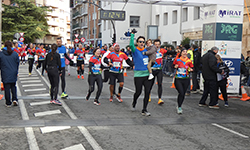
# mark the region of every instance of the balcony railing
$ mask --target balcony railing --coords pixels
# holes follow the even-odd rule
[[[79,27],[79,22],[78,24],[74,24],[72,29],[74,29]]]

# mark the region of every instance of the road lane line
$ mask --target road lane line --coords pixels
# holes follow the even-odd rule
[[[38,89],[28,89],[23,91],[26,92],[30,92],[39,91],[43,91],[47,89],[45,88],[40,88]]]
[[[50,126],[48,127],[41,127],[40,129],[42,133],[43,134],[53,132],[63,130],[72,128],[69,126]]]
[[[227,131],[237,135],[244,138],[250,138],[247,136],[242,134],[227,128],[222,126],[215,123],[212,123],[212,125]]]
[[[43,101],[41,102],[34,102],[30,103],[30,106],[45,105],[50,104],[50,101]]]
[[[35,136],[34,132],[32,127],[25,127],[25,131],[27,139],[29,145],[29,149],[32,150],[39,150],[39,149]],[[21,114],[23,120],[29,120],[29,117],[23,101],[24,100],[20,99],[17,101],[19,102],[19,106]],[[20,96],[21,96],[21,94],[18,83],[17,81],[17,95]]]
[[[94,150],[102,150],[101,146],[99,145],[89,132],[84,126],[78,126],[78,128],[83,135],[86,139],[90,145],[91,145]],[[62,105],[65,110],[70,117],[70,118],[75,120],[78,119],[75,115],[67,105],[64,101],[65,100],[61,100]],[[50,85],[48,81],[43,77],[42,78],[47,85],[49,88],[50,86]],[[39,73],[41,72],[39,70],[35,70]]]
[[[20,81],[20,83],[38,83],[42,81],[40,80],[30,80],[26,81]]]
[[[43,84],[24,84],[26,85],[22,85],[22,87],[30,87],[43,86]]]
[[[26,96],[36,97],[43,96],[41,97],[46,97],[47,95],[47,97],[51,95],[48,93],[45,94],[36,94],[28,95]]]
[[[35,113],[34,114],[35,117],[44,116],[57,114],[61,114],[61,112],[58,108],[58,110],[47,111]]]
[[[60,150],[85,150],[85,149],[82,144],[78,144],[78,145],[71,146]]]
[[[19,77],[19,80],[36,80],[40,78],[38,77],[28,77],[30,78],[24,77]]]

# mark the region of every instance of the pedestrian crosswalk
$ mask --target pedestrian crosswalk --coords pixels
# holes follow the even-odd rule
[[[19,71],[18,79],[19,87],[21,95],[19,96],[34,97],[43,97],[43,101],[35,101],[37,102],[29,101],[29,106],[33,106],[24,109],[25,106],[22,99],[21,102],[20,109],[24,110],[28,120],[29,120],[29,115],[28,117],[27,109],[32,109],[36,111],[32,113],[35,118],[40,118],[59,115],[58,116],[62,115],[61,107],[58,109],[51,109],[51,107],[45,107],[50,109],[45,111],[44,110],[44,106],[48,105],[52,105],[50,103],[49,85],[49,82],[43,77],[39,75],[40,73],[39,71],[34,69],[32,74],[30,77],[27,70],[27,67],[23,66],[20,66]],[[40,127],[41,134],[53,134],[53,132],[55,132],[72,129],[71,128],[71,126],[47,126],[43,127]],[[38,145],[36,141],[34,142],[35,136],[31,127],[30,129],[26,133],[28,137],[28,140],[29,144],[32,140],[34,143],[29,145],[31,146],[29,147],[34,147],[34,149],[37,149]],[[78,144],[76,145],[70,146],[63,149],[61,150],[85,150],[84,146],[82,144]],[[49,99],[44,101],[44,97],[48,97],[46,98]],[[43,109],[38,109],[41,108]]]

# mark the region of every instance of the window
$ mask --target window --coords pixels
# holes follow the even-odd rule
[[[172,44],[175,48],[177,45],[177,41],[172,41]]]
[[[183,8],[182,17],[182,22],[186,22],[188,19],[188,8]]]
[[[139,27],[140,17],[141,16],[130,16],[130,27]]]
[[[156,15],[155,22],[155,24],[159,26],[159,17],[160,19],[159,15]]]
[[[91,21],[91,15],[89,15],[89,21]]]
[[[172,16],[172,24],[176,24],[177,22],[177,10],[174,10]]]
[[[164,25],[168,25],[168,13],[164,13]]]
[[[196,20],[200,19],[200,7],[194,7],[194,20]]]

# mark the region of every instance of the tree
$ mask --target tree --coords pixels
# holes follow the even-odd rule
[[[39,7],[35,5],[35,1],[33,0],[12,0],[12,5],[14,2],[15,6],[7,5],[3,4],[3,8],[5,9],[2,14],[2,37],[3,41],[10,40],[12,41],[14,37],[12,36],[16,33],[24,32],[25,43],[34,42],[35,39],[43,38],[45,35],[49,33],[48,28],[49,28],[46,17],[47,16],[47,12],[51,11],[48,7],[44,6]]]
[[[184,38],[181,42],[182,47],[183,46],[189,44],[190,44],[190,38],[188,37],[184,37]]]

